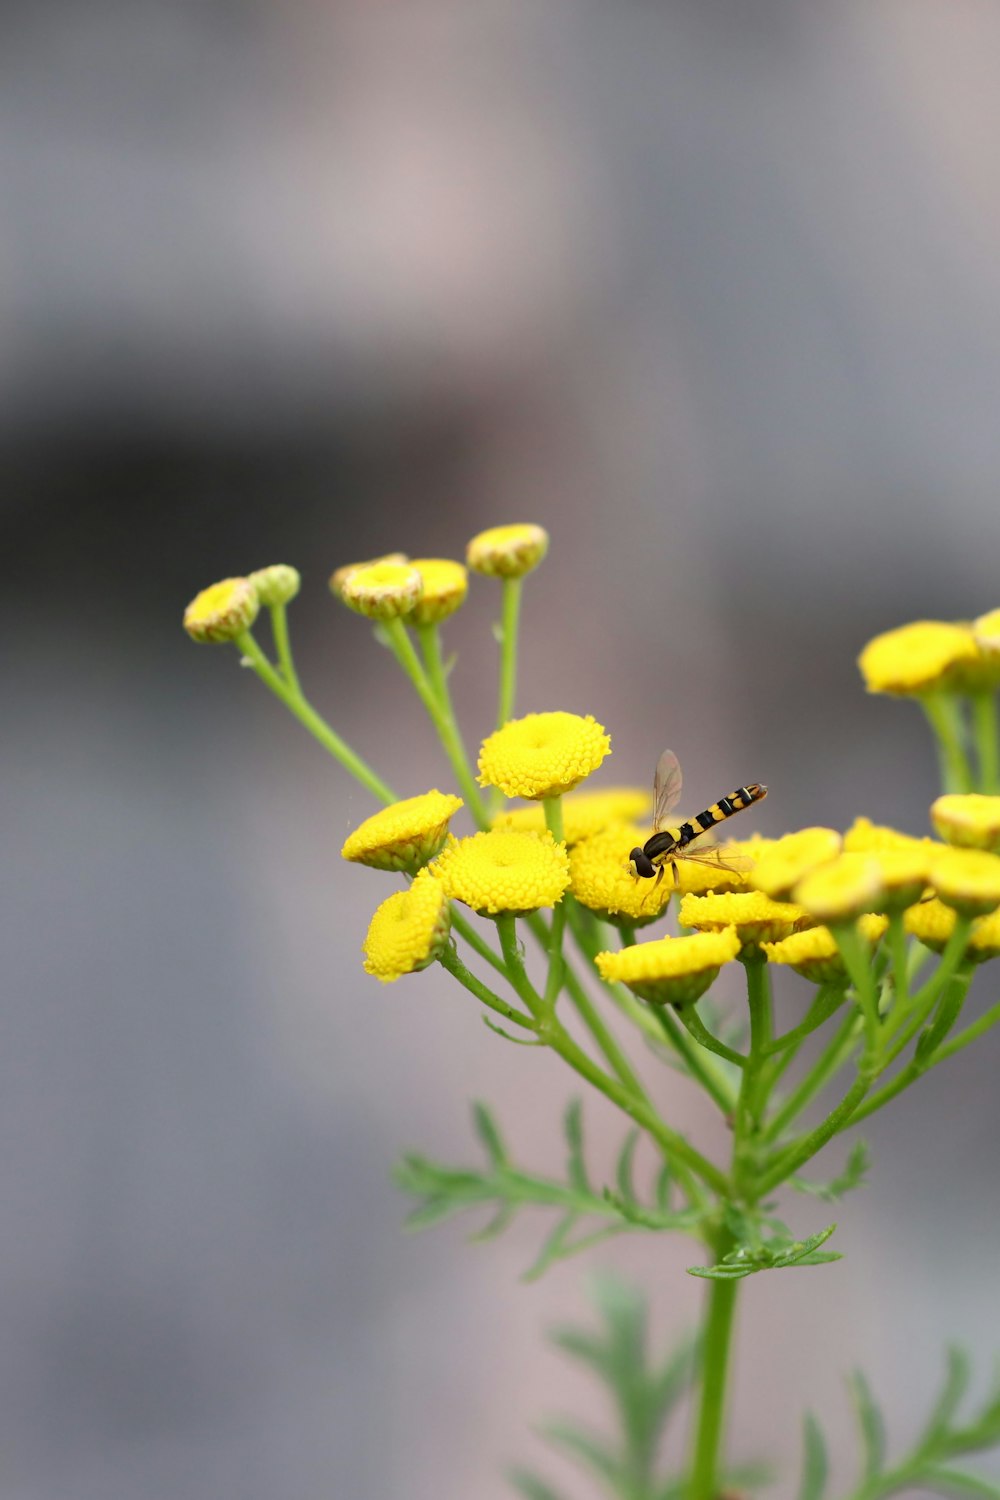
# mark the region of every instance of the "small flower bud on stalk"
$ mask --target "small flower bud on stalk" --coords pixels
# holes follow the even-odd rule
[[[301,578],[299,572],[291,565],[275,564],[249,574],[249,581],[255,585],[261,606],[270,607],[287,604],[298,594],[301,586]]]
[[[468,544],[466,561],[472,570],[484,575],[505,578],[520,578],[538,566],[547,553],[549,542],[548,533],[540,526],[533,524],[516,524],[488,529],[478,534]]]
[[[348,607],[370,619],[385,622],[410,615],[421,596],[423,586],[420,573],[410,565],[384,562],[351,570],[341,586],[341,598]]]
[[[185,630],[196,641],[203,643],[219,643],[230,642],[250,628],[259,612],[260,602],[255,584],[245,576],[222,580],[200,592],[185,610],[183,621]]]

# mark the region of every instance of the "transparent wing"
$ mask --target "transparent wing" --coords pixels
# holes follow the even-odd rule
[[[654,808],[653,825],[654,831],[658,831],[679,802],[682,786],[682,772],[677,758],[671,750],[665,750],[661,756],[657,765],[654,781],[653,798]]]
[[[731,852],[723,846],[699,846],[696,852],[688,849],[680,851],[678,857],[701,864],[735,873],[745,873],[754,867],[754,861],[751,857]]]

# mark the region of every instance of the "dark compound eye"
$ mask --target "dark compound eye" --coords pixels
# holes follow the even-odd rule
[[[644,878],[651,878],[655,872],[654,866],[641,848],[637,846],[631,851],[630,860],[634,865],[637,876]]]

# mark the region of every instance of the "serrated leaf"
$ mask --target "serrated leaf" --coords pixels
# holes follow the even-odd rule
[[[508,1471],[506,1476],[509,1483],[523,1495],[526,1500],[562,1500],[562,1496],[554,1489],[539,1477],[526,1470],[516,1469]]]
[[[567,1167],[567,1174],[569,1182],[580,1191],[588,1194],[592,1192],[583,1154],[584,1147],[582,1119],[582,1101],[577,1098],[570,1101],[564,1116],[564,1131],[569,1151]]]
[[[932,1467],[921,1471],[920,1476],[921,1487],[926,1486],[940,1494],[951,1495],[982,1497],[982,1500],[1000,1500],[1000,1486],[978,1476],[942,1467]]]
[[[833,1234],[838,1226],[834,1223],[804,1240],[795,1242],[775,1257],[773,1263],[774,1267],[783,1267],[795,1264],[809,1263],[814,1264],[822,1263],[821,1259],[815,1258],[815,1253]]]
[[[602,1439],[568,1421],[554,1420],[542,1424],[539,1430],[551,1443],[586,1467],[592,1470],[611,1486],[617,1486],[621,1477],[618,1459]]]
[[[884,1464],[886,1444],[884,1420],[866,1379],[862,1371],[856,1369],[849,1378],[848,1383],[856,1414],[863,1452],[862,1479],[869,1479],[881,1470]]]
[[[507,1164],[509,1159],[499,1128],[491,1111],[482,1101],[476,1101],[473,1106],[473,1120],[476,1133],[482,1143],[493,1166],[498,1168]]]
[[[638,1202],[633,1181],[633,1160],[640,1133],[638,1129],[633,1129],[626,1137],[616,1165],[616,1182],[621,1199],[627,1204],[634,1205]]]
[[[807,1413],[804,1420],[803,1443],[803,1464],[797,1500],[820,1500],[825,1490],[829,1468],[826,1443],[821,1428],[812,1413]]]
[[[566,1253],[564,1245],[579,1216],[574,1212],[570,1212],[561,1219],[544,1243],[536,1260],[522,1276],[522,1281],[529,1282],[538,1279],[554,1261]]]

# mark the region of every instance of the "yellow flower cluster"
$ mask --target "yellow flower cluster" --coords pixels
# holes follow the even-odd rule
[[[610,752],[610,737],[591,715],[583,717],[563,710],[532,714],[510,721],[483,742],[479,759],[479,784],[498,787],[507,796],[535,800],[555,797],[572,790],[598,767]]]
[[[463,804],[460,798],[433,790],[427,793],[395,803],[371,816],[349,835],[341,850],[342,858],[383,870],[413,873],[435,857],[445,842],[451,817]]]
[[[906,912],[904,920],[907,931],[927,947],[937,952],[943,951],[954,931],[958,915],[956,910],[939,899],[919,903]],[[966,962],[981,963],[1000,956],[1000,911],[993,911],[972,923],[964,954]]]
[[[565,847],[546,832],[542,834],[512,830],[493,830],[448,843],[428,870],[441,882],[449,897],[461,901],[480,914],[524,913],[559,904],[569,884],[569,860]]]
[[[562,804],[564,839],[569,847],[614,825],[630,824],[647,812],[651,802],[650,791],[639,788],[615,787],[598,791],[573,793],[566,796]],[[540,832],[546,828],[544,809],[537,805],[504,809],[493,819],[493,826]]]
[[[762,943],[762,948],[770,962],[790,967],[806,979],[816,984],[847,983],[848,977],[835,937],[827,926],[817,926],[794,933],[776,943]],[[863,915],[858,922],[858,930],[868,945],[873,946],[884,933],[888,925],[886,916]]]
[[[676,938],[667,937],[631,946],[618,952],[604,952],[596,955],[595,964],[605,981],[623,983],[641,998],[653,1004],[689,1005],[700,998],[714,981],[723,965],[737,957],[741,947],[740,937],[731,926],[721,930]]]
[[[673,889],[665,878],[657,887],[652,881],[637,880],[628,873],[625,854],[637,838],[635,829],[625,824],[614,824],[572,846],[569,857],[572,894],[581,904],[603,919],[640,927],[656,919],[668,904]]]
[[[734,930],[738,938],[740,957],[752,957],[764,942],[776,942],[813,923],[813,918],[802,906],[776,901],[760,892],[737,892],[702,896],[686,895],[680,903],[679,918],[681,926],[706,932],[720,932],[728,928]]]
[[[939,691],[975,691],[995,688],[1000,674],[1000,610],[993,610],[970,624],[962,622],[918,621],[889,631],[874,638],[862,649],[858,663],[868,691],[899,696],[918,696]]]
[[[405,974],[423,970],[438,957],[448,939],[450,928],[450,908],[446,890],[426,871],[421,870],[407,890],[395,893],[380,905],[372,918],[363,947],[365,970],[382,982],[393,982]]]

